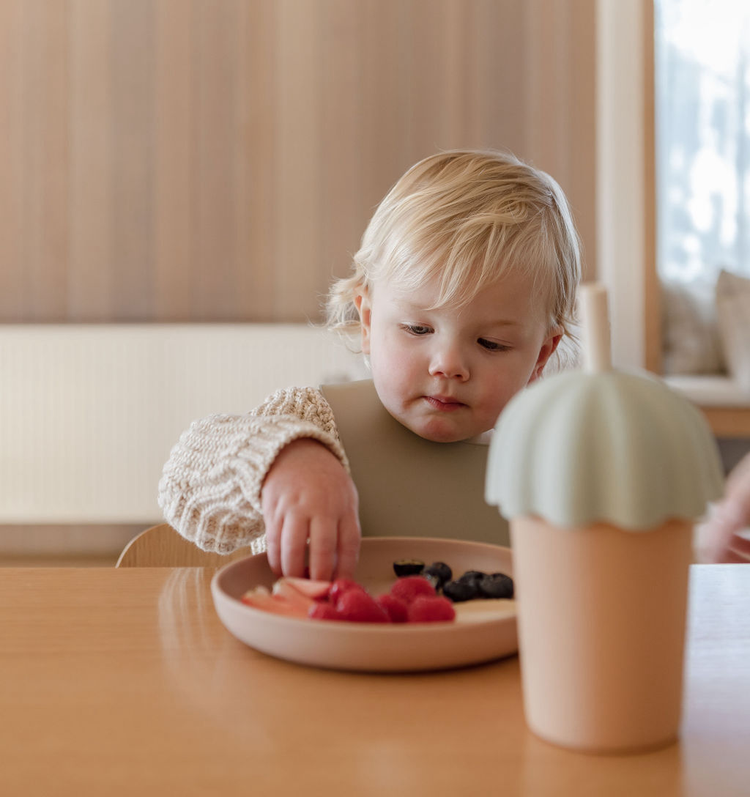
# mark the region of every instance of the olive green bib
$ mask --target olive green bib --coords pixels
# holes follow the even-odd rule
[[[363,536],[412,536],[462,539],[510,546],[508,524],[484,499],[485,475],[488,445],[472,442],[438,443],[423,439],[396,421],[384,408],[378,397],[371,380],[343,384],[323,386],[321,390],[333,411],[341,441],[350,463],[351,473],[359,494],[360,519]]]

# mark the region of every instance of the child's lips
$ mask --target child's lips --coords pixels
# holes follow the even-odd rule
[[[425,396],[425,399],[428,404],[435,409],[445,412],[452,412],[466,406],[465,404],[450,397],[432,396]]]

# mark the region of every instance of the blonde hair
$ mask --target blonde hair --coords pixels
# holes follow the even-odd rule
[[[484,288],[514,268],[530,276],[533,290],[547,308],[550,329],[557,328],[570,337],[575,323],[575,298],[580,275],[580,244],[566,197],[554,179],[510,154],[497,151],[454,150],[436,154],[417,163],[400,178],[379,205],[362,238],[360,249],[353,258],[353,274],[332,284],[326,304],[327,326],[343,333],[357,333],[361,328],[354,297],[382,280],[392,281],[408,291],[436,277],[440,289],[437,306],[450,305],[460,306],[470,301]]]

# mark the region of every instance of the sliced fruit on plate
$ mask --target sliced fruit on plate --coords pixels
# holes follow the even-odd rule
[[[280,578],[273,584],[272,595],[283,599],[294,605],[299,607],[307,614],[309,607],[315,603],[314,599],[302,593],[286,578]]]
[[[307,617],[308,609],[308,603],[291,602],[283,596],[271,594],[266,588],[261,586],[248,591],[241,598],[242,602],[252,607],[276,614],[292,617]],[[314,601],[309,601],[310,605],[314,604]]]
[[[281,579],[304,595],[316,601],[328,599],[331,587],[331,581],[317,580],[295,577],[285,577]]]

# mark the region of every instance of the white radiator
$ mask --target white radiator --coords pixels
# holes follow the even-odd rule
[[[350,352],[330,334],[306,325],[0,325],[0,524],[151,524],[162,519],[156,500],[157,484],[170,448],[193,419],[212,413],[239,413],[247,411],[278,387],[315,385],[367,376],[361,357]]]

